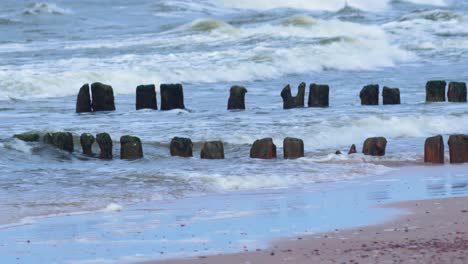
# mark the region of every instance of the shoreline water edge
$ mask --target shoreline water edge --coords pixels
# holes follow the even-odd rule
[[[274,241],[270,243],[270,247],[266,249],[246,250],[242,253],[213,255],[204,255],[189,259],[185,259],[162,261],[142,262],[148,264],[152,264],[217,263],[334,263],[385,263],[389,262],[410,263],[466,263],[468,256],[468,205],[468,196],[456,198],[418,200],[387,204],[383,207],[398,208],[404,210],[399,216],[380,224],[364,226],[351,229],[336,229],[330,232],[311,235],[297,236]]]
[[[203,256],[259,250],[262,254],[280,238],[313,237],[325,231],[342,230],[359,226],[363,227],[405,217],[408,212],[381,205],[397,202],[417,200],[422,198],[427,200],[455,197],[466,197],[468,193],[468,177],[466,165],[439,165],[435,166],[405,166],[379,176],[336,183],[324,183],[313,186],[251,192],[239,192],[184,198],[170,201],[152,202],[129,205],[112,205],[105,210],[74,215],[62,215],[43,218],[28,218],[20,225],[0,229],[0,240],[5,253],[3,257],[7,262],[19,259],[21,263],[47,262],[54,261],[73,263],[128,263],[196,256],[195,260],[206,260]],[[456,214],[451,220],[465,222],[466,214]],[[451,209],[464,210],[464,203],[459,208],[456,202]],[[467,234],[458,234],[463,240]]]

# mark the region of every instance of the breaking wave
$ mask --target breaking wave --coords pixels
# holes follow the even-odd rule
[[[416,11],[401,17],[395,21],[389,22],[381,26],[387,31],[392,33],[392,37],[404,44],[403,49],[425,52],[429,54],[442,54],[445,56],[461,57],[468,49],[466,37],[468,33],[468,20],[466,16],[450,11],[436,9],[428,11]],[[427,57],[425,53],[423,57]]]
[[[390,8],[391,4],[397,1],[387,0],[329,0],[325,1],[319,0],[290,0],[288,1],[280,0],[215,0],[214,1],[226,7],[243,9],[266,10],[280,8],[287,8],[307,10],[315,10],[336,11],[348,7],[365,11],[376,12],[384,11]],[[403,2],[407,2],[415,4],[439,6],[447,6],[447,0],[403,0]]]
[[[208,32],[209,32],[223,28],[229,29],[233,29],[233,27],[227,23],[223,21],[214,19],[208,19],[204,20],[197,20],[190,24],[190,28],[195,31]]]
[[[407,2],[415,4],[431,5],[436,6],[446,6],[447,4],[447,0],[402,0],[403,2]]]
[[[283,20],[281,23],[284,26],[309,26],[313,25],[317,23],[316,20],[309,16],[303,15],[296,15],[294,16],[293,16]]]
[[[9,19],[0,17],[0,26],[3,25],[7,25],[20,24],[18,23],[20,22]]]
[[[53,3],[37,2],[33,3],[31,3],[27,5],[27,7],[22,11],[23,15],[30,15],[49,14],[60,15],[71,14],[72,12],[68,9],[62,8]]]
[[[91,48],[113,49],[143,45],[153,48],[160,48],[145,54],[131,54],[115,55],[99,59],[86,57],[44,61],[4,68],[0,67],[0,84],[7,89],[0,90],[0,97],[51,97],[71,95],[75,94],[76,88],[87,82],[102,81],[113,85],[117,93],[132,93],[135,86],[142,82],[184,82],[207,83],[226,81],[248,81],[280,78],[287,75],[328,70],[374,70],[384,67],[393,67],[396,63],[412,60],[415,56],[390,42],[385,31],[381,27],[334,20],[324,20],[302,15],[289,17],[275,24],[262,24],[252,27],[235,27],[223,21],[210,19],[195,21],[168,33],[161,37],[155,36],[118,40],[110,39],[97,43],[75,42],[65,46],[68,50]],[[10,52],[12,48],[24,51],[38,51],[41,47],[37,43],[31,46],[25,45],[19,47],[7,45],[4,52]],[[169,54],[163,51],[168,47],[180,50]],[[292,38],[297,44],[291,46],[282,44],[291,42]],[[43,48],[48,49],[55,44],[45,43]],[[278,44],[272,45],[271,40],[275,40]],[[0,53],[4,50],[0,44]]]
[[[307,1],[301,0],[292,0],[288,1],[278,0],[253,0],[255,1],[247,0],[214,0],[227,7],[244,9],[265,10],[280,8],[288,8],[308,10],[316,10],[337,11],[348,5],[366,11],[382,11],[388,8],[390,0],[382,0],[378,1],[370,0],[329,0],[325,1],[317,0],[311,0]]]
[[[463,16],[456,13],[450,11],[442,10],[436,9],[438,10],[432,10],[426,11],[426,10],[414,12],[407,15],[402,16],[399,20],[402,21],[421,19],[433,21],[442,21],[459,20],[463,19]]]

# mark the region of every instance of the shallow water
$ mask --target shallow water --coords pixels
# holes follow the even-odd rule
[[[315,185],[324,182],[339,182],[383,174],[393,168],[422,163],[424,138],[437,134],[468,133],[468,104],[439,103],[425,104],[425,82],[431,79],[466,81],[468,4],[464,1],[421,0],[403,1],[381,1],[349,0],[350,7],[344,8],[344,1],[280,1],[273,0],[239,1],[57,1],[45,3],[5,0],[0,5],[0,147],[0,224],[12,224],[25,217],[103,209],[111,203],[130,204],[238,191],[276,190]],[[82,133],[110,132],[114,140],[116,160],[102,161],[81,157],[77,140],[74,154],[69,155],[42,144],[29,144],[12,139],[12,134],[29,131],[70,131],[77,137]],[[187,111],[134,111],[134,87],[143,83],[163,83],[183,82]],[[301,81],[330,84],[330,108],[283,110],[279,92],[288,82],[295,88]],[[75,96],[81,84],[95,81],[111,84],[115,88],[117,111],[112,113],[74,114]],[[281,154],[282,139],[288,136],[299,137],[305,140],[306,158],[293,161],[261,161],[248,159],[250,143],[259,138],[272,136]],[[372,83],[401,88],[402,106],[360,107],[358,94],[362,86]],[[389,140],[387,157],[379,158],[330,154],[339,149],[346,153],[351,144],[357,144],[359,150],[364,139],[372,136],[385,136]],[[137,135],[143,140],[145,155],[144,160],[132,162],[118,160],[119,147],[118,139],[125,134]],[[169,158],[168,144],[173,136],[188,136],[195,142],[195,159]],[[198,158],[202,141],[217,139],[224,140],[227,159],[222,161],[203,161]],[[247,86],[247,112],[226,112],[229,88],[233,83]]]
[[[170,201],[145,203],[121,208],[115,205],[99,212],[57,216],[46,218],[25,218],[20,225],[0,229],[0,249],[4,252],[1,257],[4,262],[37,263],[135,263],[141,261],[193,256],[205,256],[211,254],[262,250],[268,248],[270,240],[281,238],[295,239],[320,232],[366,225],[384,221],[408,212],[400,210],[377,207],[383,203],[394,202],[405,200],[464,196],[468,194],[468,165],[457,166],[407,167],[379,176],[338,183],[331,182],[290,189],[241,192],[222,195],[218,194],[187,198]]]

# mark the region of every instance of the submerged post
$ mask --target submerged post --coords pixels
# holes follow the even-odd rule
[[[273,142],[272,138],[263,138],[265,139],[256,140],[253,144],[250,151],[250,156],[251,158],[260,159],[273,159],[277,157],[276,149],[276,145]]]
[[[383,105],[396,105],[401,104],[400,93],[400,92],[399,88],[394,88],[384,87],[383,90],[382,94],[383,100]]]
[[[372,137],[374,138],[369,138],[365,140],[363,147],[363,154],[367,155],[376,156],[384,156],[386,152],[386,150],[387,140],[383,137]]]
[[[443,138],[440,134],[436,136],[432,137],[426,139],[425,143],[424,154],[424,162],[429,163],[436,163],[443,164],[444,162],[444,145]]]
[[[130,160],[135,160],[143,158],[143,152],[141,140],[137,137],[126,135],[127,136],[123,136],[120,138],[121,148],[121,159]]]
[[[158,109],[157,105],[156,90],[155,85],[151,84],[152,85],[141,85],[136,88],[136,110],[145,109],[151,109],[156,110]]]
[[[90,90],[89,84],[84,84],[80,89],[78,95],[77,94],[76,107],[76,113],[92,112],[92,106]]]
[[[225,158],[224,153],[224,146],[222,141],[208,141],[210,142],[205,142],[201,151],[201,159],[223,159]]]
[[[44,137],[44,141],[49,144],[51,144],[57,148],[68,152],[72,152],[74,151],[74,147],[73,136],[71,133],[67,132],[58,132],[54,133],[47,133]]]
[[[468,163],[468,135],[460,134],[456,134],[458,135],[452,135],[450,136],[448,141],[450,156],[450,163]]]
[[[242,86],[232,86],[230,89],[230,95],[228,101],[228,107],[227,105],[228,110],[244,110],[246,109],[245,104],[245,94],[248,92],[246,88]]]
[[[446,82],[442,80],[437,80],[435,81],[428,81],[426,85],[426,102],[443,102],[446,100],[445,97]]]
[[[302,139],[294,138],[290,138],[288,137],[284,139],[283,144],[283,150],[284,158],[287,159],[295,159],[299,158],[304,157],[304,143]]]
[[[304,107],[305,89],[306,85],[305,83],[301,83],[298,88],[298,91],[296,96],[292,96],[291,89],[289,84],[284,87],[280,94],[283,100],[283,109],[289,109],[301,107]]]
[[[37,142],[40,140],[40,136],[39,133],[33,132],[25,132],[27,133],[15,134],[13,137],[19,140],[26,142]]]
[[[80,143],[82,147],[83,153],[84,155],[88,156],[92,156],[93,154],[92,149],[92,145],[93,145],[95,141],[95,137],[91,134],[87,133],[83,133],[80,137]]]
[[[329,89],[330,89],[328,85],[310,84],[309,91],[308,107],[328,107],[329,105]]]
[[[113,144],[112,139],[108,133],[101,133],[96,135],[96,140],[98,144],[100,149],[100,153],[99,158],[102,159],[109,160],[113,158],[113,150],[112,152]]]
[[[451,82],[449,83],[448,94],[448,101],[451,102],[467,102],[467,90],[466,83],[462,82]]]
[[[183,88],[182,84],[161,84],[160,86],[161,100],[161,110],[165,111],[175,109],[185,109]]]
[[[92,109],[94,112],[103,111],[115,111],[115,106],[113,89],[110,85],[106,85],[98,82],[97,83],[93,83],[91,86],[92,98]]]
[[[356,146],[355,144],[351,144],[353,145],[351,146],[349,152],[348,150],[348,155],[354,154],[357,153]]]
[[[378,105],[379,103],[379,85],[368,85],[363,87],[360,93],[361,105]]]
[[[171,156],[188,157],[192,157],[193,155],[193,145],[192,140],[188,138],[175,137],[171,140],[170,147],[170,152]]]

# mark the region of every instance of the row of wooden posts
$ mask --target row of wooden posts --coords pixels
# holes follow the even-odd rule
[[[81,87],[77,96],[76,109],[76,113],[106,111],[115,111],[115,106],[113,89],[111,86],[100,83],[93,83],[92,85],[86,84]],[[447,96],[446,98],[446,91],[447,83],[444,81],[429,81],[426,85],[426,102],[443,102],[448,98],[448,102],[467,102],[467,90],[466,83],[462,82],[449,82]],[[161,110],[185,109],[184,101],[183,86],[180,84],[160,84],[161,102]],[[136,88],[136,109],[158,109],[156,90],[155,85],[141,85]],[[310,84],[309,88],[308,107],[329,107],[329,85]],[[306,84],[301,82],[296,96],[292,96],[290,84],[284,87],[280,94],[283,100],[283,108],[286,109],[304,107]],[[233,86],[230,90],[230,94],[227,106],[228,110],[242,110],[246,109],[245,102],[246,88],[241,86]],[[360,92],[361,105],[379,105],[379,85],[366,85]],[[401,103],[399,88],[395,88],[383,87],[382,96],[384,105],[392,105]]]
[[[85,133],[80,136],[80,143],[82,148],[83,154],[90,157],[94,157],[92,147],[95,142],[99,145],[100,151],[98,157],[101,159],[113,159],[113,142],[109,133],[101,133],[94,136],[91,134]],[[451,163],[468,163],[468,135],[451,135],[448,141]],[[127,160],[135,160],[143,158],[143,149],[141,140],[137,137],[127,135],[120,138],[120,158]],[[444,163],[444,144],[442,135],[427,138],[425,142],[424,160],[428,163]],[[254,142],[250,150],[250,157],[258,159],[272,159],[277,158],[277,153],[276,146],[271,138],[264,138]],[[43,136],[43,142],[50,144],[64,151],[73,152],[74,148],[73,135],[69,132],[58,132],[54,133],[48,133]],[[189,157],[193,157],[193,144],[190,138],[175,137],[171,140],[170,147],[170,156]],[[283,153],[285,159],[295,159],[304,157],[304,143],[302,139],[288,137],[283,140]],[[374,156],[384,156],[386,151],[387,141],[384,137],[373,137],[365,140],[362,150],[363,154]],[[202,159],[225,159],[224,146],[223,141],[206,141],[203,146],[200,155]],[[36,142],[40,141],[40,135],[37,133],[31,133],[17,134],[13,137],[28,142]],[[356,146],[352,145],[348,154],[352,154],[356,153]],[[338,150],[337,155],[342,154]]]

